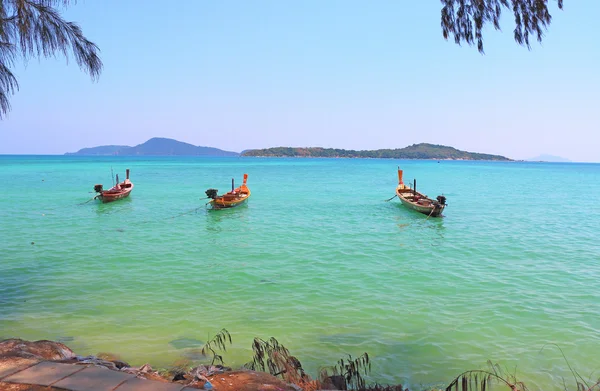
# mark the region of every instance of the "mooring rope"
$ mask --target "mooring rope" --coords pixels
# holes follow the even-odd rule
[[[90,199],[85,202],[77,204],[78,205],[83,205],[88,203],[96,199],[96,196]]]
[[[203,208],[204,208],[204,206],[200,206],[200,207],[195,208],[191,210],[181,213],[177,215],[172,216],[169,218],[167,219],[172,219],[183,216],[189,214],[193,213]]]
[[[173,219],[190,214],[196,212],[201,209],[205,208],[207,204],[203,205],[195,208],[175,215],[163,218],[160,218],[156,220],[144,220],[139,223],[144,224],[158,221],[162,221],[166,220]],[[84,202],[77,204],[78,205],[84,205],[96,199],[98,197],[96,196]],[[202,200],[209,198],[207,197],[203,198],[199,199]]]
[[[435,205],[432,210],[426,219],[426,220],[430,219],[428,218],[431,217],[432,214],[435,210],[435,208],[436,210]]]

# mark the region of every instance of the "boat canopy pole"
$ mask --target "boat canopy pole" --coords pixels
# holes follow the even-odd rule
[[[234,178],[232,178],[232,193],[235,189],[234,184]]]
[[[413,194],[413,196],[416,195],[416,179],[414,179]]]

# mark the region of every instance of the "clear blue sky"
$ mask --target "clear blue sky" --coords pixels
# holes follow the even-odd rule
[[[234,151],[279,146],[316,146],[355,149],[398,148],[421,142],[444,144],[464,150],[498,154],[521,160],[547,152],[577,161],[600,161],[600,0],[566,0],[563,12],[551,1],[553,21],[542,44],[534,43],[531,51],[517,45],[512,38],[512,14],[504,12],[502,33],[489,28],[485,35],[486,56],[480,55],[475,48],[444,41],[440,31],[440,1],[299,0],[209,1],[83,0],[63,11],[65,18],[79,23],[87,37],[99,45],[105,68],[98,83],[93,83],[74,63],[61,57],[31,61],[15,68],[21,88],[12,99],[12,111],[0,124],[0,154],[60,154],[86,147],[112,144],[135,145],[157,136]]]

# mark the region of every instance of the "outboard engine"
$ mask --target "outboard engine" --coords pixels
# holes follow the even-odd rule
[[[103,189],[103,185],[101,184],[96,184],[94,187],[94,191],[98,193],[102,193]]]
[[[440,196],[437,196],[437,200],[441,205],[445,205],[446,203],[446,197],[442,195],[438,195]]]
[[[213,200],[217,198],[218,190],[219,189],[211,189],[213,188],[209,189],[205,192],[207,197],[213,199]]]

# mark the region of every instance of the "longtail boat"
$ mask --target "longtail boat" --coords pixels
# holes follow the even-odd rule
[[[94,191],[98,194],[93,198],[101,200],[104,204],[110,202],[120,199],[125,198],[129,196],[134,186],[129,177],[130,170],[126,168],[126,179],[122,182],[119,183],[118,173],[116,179],[117,184],[108,190],[104,190],[102,184],[96,184],[94,187]]]
[[[244,174],[243,179],[243,184],[235,189],[234,179],[232,179],[232,190],[222,195],[218,195],[218,189],[209,189],[205,192],[208,198],[212,198],[208,203],[214,209],[221,209],[234,207],[243,204],[250,198],[251,192],[247,185],[248,174]]]
[[[444,195],[440,195],[434,200],[421,193],[416,190],[416,178],[412,187],[403,183],[403,171],[398,167],[398,185],[396,189],[396,194],[403,205],[409,208],[432,217],[436,217],[440,216],[447,205],[446,202],[446,198]]]

